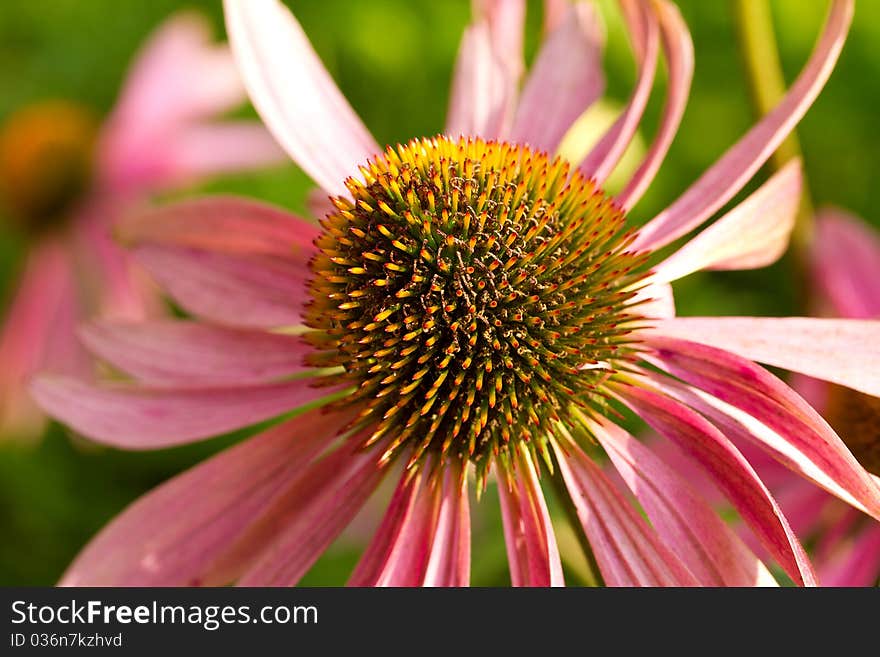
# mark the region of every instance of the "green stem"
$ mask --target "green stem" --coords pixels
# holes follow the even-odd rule
[[[554,489],[556,498],[565,511],[567,519],[577,537],[586,561],[585,585],[591,587],[603,586],[604,582],[602,577],[591,546],[586,536],[567,487],[563,479],[557,463],[549,477]]]
[[[755,112],[760,117],[772,110],[784,96],[786,88],[780,62],[770,6],[768,0],[732,0],[737,32]],[[799,283],[803,275],[806,252],[812,238],[813,205],[805,178],[800,206],[792,238],[794,262]],[[792,158],[800,156],[801,151],[796,132],[792,131],[771,158],[770,166],[777,171]]]

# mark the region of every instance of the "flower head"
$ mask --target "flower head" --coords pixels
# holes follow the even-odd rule
[[[702,268],[751,268],[772,262],[784,250],[800,194],[800,165],[788,166],[667,259],[657,263],[653,253],[707,220],[741,189],[804,113],[833,69],[851,18],[852,2],[836,0],[812,58],[784,100],[675,202],[640,229],[627,228],[629,213],[659,167],[681,119],[694,63],[688,33],[673,4],[621,1],[640,75],[628,105],[581,163],[552,157],[571,123],[600,95],[600,30],[592,3],[550,3],[548,35],[520,92],[523,2],[479,2],[459,52],[446,133],[381,150],[328,77],[294,17],[276,0],[227,0],[226,14],[231,43],[256,108],[280,142],[332,199],[320,205],[321,229],[284,211],[241,199],[206,198],[146,213],[124,227],[133,252],[195,321],[93,325],[84,334],[92,350],[136,380],[124,385],[93,385],[67,378],[42,378],[33,389],[41,404],[76,429],[105,442],[129,448],[152,448],[199,439],[280,415],[310,401],[321,406],[285,420],[167,483],[124,512],[76,559],[65,583],[293,585],[343,529],[388,472],[402,472],[384,518],[351,577],[350,584],[463,585],[470,579],[469,472],[473,467],[482,487],[492,472],[497,481],[513,585],[559,585],[563,572],[540,482],[542,470],[559,472],[606,583],[613,585],[773,584],[768,569],[673,468],[614,423],[625,406],[675,443],[714,480],[779,565],[799,584],[816,584],[814,571],[778,504],[735,443],[749,440],[858,508],[880,518],[880,490],[824,420],[798,395],[748,357],[829,378],[867,392],[880,392],[880,380],[866,369],[865,355],[839,349],[840,340],[877,338],[878,323],[807,319],[675,318],[669,282]],[[639,126],[661,49],[671,75],[663,122],[643,162],[614,200],[601,187]],[[587,452],[602,448],[648,517],[644,518]],[[803,358],[807,345],[828,357]]]
[[[154,290],[109,235],[115,223],[128,210],[144,201],[152,191],[189,183],[209,174],[278,162],[280,151],[263,127],[251,122],[213,122],[214,116],[241,103],[246,96],[227,49],[211,45],[206,25],[197,15],[181,14],[169,20],[154,34],[135,61],[118,102],[102,126],[89,110],[67,100],[46,101],[27,106],[7,117],[0,131],[0,203],[25,240],[27,257],[19,285],[0,336],[0,435],[37,436],[44,420],[25,394],[25,380],[37,369],[83,375],[90,373],[89,359],[75,338],[75,323],[92,314],[135,319],[162,312]]]

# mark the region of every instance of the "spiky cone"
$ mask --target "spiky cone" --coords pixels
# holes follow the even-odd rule
[[[669,282],[699,269],[753,268],[773,262],[786,247],[800,192],[800,165],[790,165],[664,261],[653,253],[708,220],[743,187],[809,107],[833,69],[851,19],[852,2],[835,1],[812,57],[787,96],[673,204],[634,233],[626,227],[629,213],[659,168],[682,116],[694,61],[688,33],[674,6],[665,1],[622,1],[640,73],[630,102],[610,130],[581,161],[552,158],[570,124],[601,93],[600,30],[592,4],[553,5],[547,35],[520,93],[523,2],[481,2],[461,44],[446,135],[381,150],[329,79],[294,17],[276,0],[227,1],[226,16],[231,42],[254,104],[279,141],[333,200],[320,204],[321,228],[279,209],[240,199],[211,197],[146,213],[125,227],[135,253],[194,320],[126,326],[103,323],[84,332],[94,352],[133,378],[127,385],[94,385],[66,378],[40,378],[33,391],[44,407],[79,431],[117,447],[143,449],[185,443],[280,416],[308,402],[320,407],[295,415],[170,481],[126,510],[83,551],[62,581],[69,584],[295,584],[347,525],[388,472],[398,478],[388,509],[351,578],[354,585],[466,585],[470,574],[469,490],[475,473],[481,486],[497,481],[513,585],[562,585],[559,553],[541,487],[542,473],[557,467],[604,579],[609,585],[750,585],[775,583],[768,568],[674,469],[614,423],[620,412],[631,409],[682,449],[722,490],[774,561],[798,584],[815,585],[817,576],[778,504],[736,445],[752,441],[852,505],[880,518],[880,490],[825,421],[795,392],[747,357],[757,341],[767,346],[756,359],[877,394],[880,353],[870,346],[855,353],[844,344],[877,345],[878,323],[796,318],[676,319]],[[601,187],[639,125],[661,48],[670,74],[664,121],[642,163],[614,200]],[[591,455],[604,450],[641,507],[644,517]],[[732,322],[744,329],[737,335],[721,330]]]
[[[76,338],[77,324],[88,317],[101,316],[135,321],[164,312],[156,290],[110,235],[121,216],[147,201],[152,193],[190,184],[212,174],[267,166],[280,161],[281,151],[263,127],[253,122],[214,122],[215,116],[241,103],[246,95],[227,51],[211,44],[206,23],[200,16],[180,13],[161,26],[138,55],[115,108],[102,124],[86,109],[69,100],[52,100],[26,106],[6,117],[0,129],[0,205],[25,244],[24,266],[15,284],[11,305],[2,311],[0,331],[0,439],[34,440],[41,435],[46,418],[30,399],[26,388],[29,377],[39,370],[90,377],[93,363]]]

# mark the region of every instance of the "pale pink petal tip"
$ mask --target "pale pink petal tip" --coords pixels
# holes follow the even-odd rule
[[[289,10],[277,0],[224,0],[227,30],[235,57],[252,101],[269,129],[294,160],[323,188],[334,194],[346,195],[344,180],[357,172],[357,167],[381,149],[356,115],[325,69],[301,27]]]

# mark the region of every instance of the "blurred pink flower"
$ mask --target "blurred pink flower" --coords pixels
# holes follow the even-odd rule
[[[318,404],[219,454],[140,499],[99,534],[70,567],[63,584],[167,585],[194,584],[293,585],[354,517],[386,473],[404,471],[377,532],[349,580],[352,585],[467,585],[470,571],[469,468],[480,491],[490,473],[496,476],[513,585],[562,585],[559,554],[539,478],[541,460],[558,467],[607,585],[750,585],[775,583],[765,565],[677,472],[613,422],[622,403],[684,450],[720,488],[776,562],[797,584],[816,584],[813,568],[775,499],[733,442],[757,442],[790,468],[880,519],[880,489],[826,422],[795,392],[750,359],[824,378],[869,393],[880,393],[879,323],[801,318],[675,318],[669,282],[699,269],[747,269],[773,262],[785,248],[800,195],[800,168],[792,164],[666,259],[647,269],[649,256],[708,220],[740,191],[811,105],[833,69],[852,17],[852,1],[835,0],[815,52],[786,97],[677,200],[639,230],[625,230],[626,217],[660,167],[682,117],[693,69],[692,42],[677,9],[667,1],[621,1],[638,67],[638,82],[621,116],[581,163],[549,159],[572,122],[602,93],[601,30],[592,3],[550,3],[548,32],[521,90],[523,2],[477,1],[475,19],[465,32],[456,66],[446,135],[381,150],[337,89],[293,16],[276,0],[226,0],[227,31],[253,103],[281,144],[332,199],[320,229],[283,210],[232,197],[201,199],[145,213],[124,228],[136,255],[177,302],[197,318],[191,321],[92,324],[84,335],[91,350],[135,381],[94,385],[69,377],[41,377],[33,389],[42,406],[77,430],[118,448],[151,449],[185,443],[273,418],[308,403]],[[661,50],[670,74],[662,123],[640,167],[616,200],[599,188],[622,154],[641,120]],[[603,447],[647,519],[587,453]],[[289,329],[306,324],[304,340]]]
[[[196,14],[180,14],[167,21],[150,38],[133,65],[116,107],[100,129],[84,110],[66,101],[49,101],[24,108],[10,118],[2,133],[0,187],[10,213],[25,230],[28,251],[23,272],[0,334],[0,436],[36,437],[43,427],[44,417],[27,395],[25,381],[36,369],[87,376],[91,373],[90,359],[77,341],[74,328],[81,318],[94,315],[135,320],[162,312],[155,291],[110,234],[115,222],[152,192],[189,184],[209,175],[243,170],[283,161],[283,152],[259,123],[250,121],[215,122],[214,117],[243,103],[247,97],[227,47],[211,45],[207,23]]]

